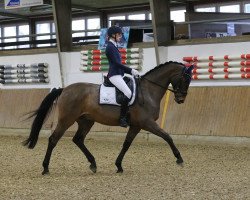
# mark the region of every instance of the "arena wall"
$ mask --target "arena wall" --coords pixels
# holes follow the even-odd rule
[[[174,103],[173,96],[171,96],[164,126],[165,130],[175,134],[196,135],[227,136],[241,136],[250,137],[250,129],[248,125],[250,122],[249,116],[250,96],[250,79],[233,79],[231,80],[222,80],[218,81],[214,80],[201,80],[192,82],[186,102],[182,105],[178,105]],[[193,56],[204,57],[213,56],[236,55],[246,54],[250,52],[249,42],[242,42],[240,43],[210,44],[163,47],[162,46],[160,51],[161,61],[172,60],[182,62],[182,58],[186,56]]]
[[[36,110],[40,104],[43,98],[48,94],[49,90],[50,89],[1,89],[0,92],[0,97],[1,101],[0,108],[0,128],[11,129],[15,128],[20,129],[29,129],[31,125],[31,120],[24,120],[29,116],[29,112]],[[51,128],[52,124],[52,118],[50,117],[47,121],[44,127],[46,129],[47,129]]]
[[[164,124],[164,129],[173,134],[198,135],[221,136],[241,136],[250,137],[250,131],[249,126],[250,120],[249,116],[250,94],[250,87],[244,87],[237,86],[233,87],[191,87],[185,103],[181,105],[178,105],[174,102],[172,94],[171,96],[166,117],[166,120]]]
[[[38,84],[8,84],[6,85],[0,84],[0,89],[28,89],[43,88],[47,88],[60,87],[62,86],[60,74],[60,69],[59,65],[58,54],[56,53],[52,53],[46,54],[48,53],[38,54],[26,55],[22,55],[22,52],[16,50],[17,54],[18,55],[0,56],[0,65],[8,65],[27,64],[25,65],[36,63],[48,63],[48,71],[50,79],[49,83],[47,84],[42,84],[44,83]]]
[[[229,80],[214,82],[209,80],[205,81],[194,81],[191,85],[187,99],[183,105],[175,104],[172,93],[167,107],[166,118],[163,124],[163,128],[172,134],[199,135],[224,136],[241,136],[250,137],[250,128],[246,125],[250,124],[250,120],[248,112],[250,103],[250,82],[248,78],[247,80]],[[31,121],[21,122],[24,114],[37,108],[42,100],[52,87],[61,87],[60,69],[59,65],[58,56],[55,52],[49,54],[20,55],[10,56],[0,56],[0,63],[4,64],[48,62],[49,66],[50,84],[39,84],[19,85],[5,86],[1,85],[0,96],[1,100],[0,109],[0,116],[1,118],[0,127],[5,128],[30,128]],[[181,62],[183,56],[200,56],[234,54],[250,53],[250,47],[249,43],[226,43],[222,44],[191,45],[183,46],[160,47],[160,59],[162,63],[168,60],[178,61]],[[68,53],[63,53],[62,62],[64,74],[65,86],[77,82],[90,82],[98,84],[102,82],[102,78],[105,73],[99,72],[82,72],[79,70],[80,64],[80,52],[72,52]],[[143,48],[144,57],[142,74],[156,66],[156,62],[154,48]],[[91,129],[94,131],[102,131],[125,132],[126,129],[118,127],[110,127],[97,124]],[[53,129],[56,123],[56,113],[49,118],[43,129]],[[162,117],[162,110],[158,122],[161,123]],[[69,131],[75,131],[76,126],[73,126]],[[165,96],[162,101],[162,108],[164,107]]]

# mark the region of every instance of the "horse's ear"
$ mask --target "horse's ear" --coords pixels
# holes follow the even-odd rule
[[[192,64],[190,67],[186,67],[186,73],[191,74],[193,69],[194,69],[194,66]]]

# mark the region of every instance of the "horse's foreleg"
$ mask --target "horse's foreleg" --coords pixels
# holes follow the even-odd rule
[[[141,128],[137,127],[130,126],[129,130],[127,134],[124,142],[121,151],[118,156],[115,163],[117,167],[117,173],[122,173],[123,171],[122,165],[122,161],[125,155],[125,154],[129,148],[134,139],[139,132],[140,132]]]
[[[183,160],[179,151],[175,145],[173,141],[173,140],[168,133],[167,133],[162,129],[158,126],[156,122],[148,122],[150,123],[145,123],[147,124],[145,128],[144,129],[164,139],[169,145],[175,157],[177,158],[176,163],[178,164],[182,164],[183,162]]]
[[[94,121],[92,121],[85,119],[79,119],[81,120],[77,120],[78,125],[78,129],[74,137],[73,138],[73,142],[79,147],[86,157],[90,163],[91,163],[90,168],[92,171],[92,172],[96,173],[96,168],[97,170],[95,159],[93,155],[92,155],[84,144],[84,141],[86,136],[90,130],[94,123]]]

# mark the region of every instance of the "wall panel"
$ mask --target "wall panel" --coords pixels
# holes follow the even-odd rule
[[[26,118],[25,117],[24,115],[28,113],[37,109],[44,97],[48,94],[49,90],[47,89],[22,89],[16,90],[12,89],[14,90],[0,90],[0,97],[1,101],[0,108],[0,127],[3,128],[30,128],[32,121],[33,120],[22,121]],[[46,128],[50,128],[52,122],[51,118],[49,118],[44,127]]]
[[[250,87],[191,87],[185,103],[180,105],[174,102],[173,94],[170,95],[170,99],[168,107],[164,129],[171,134],[199,135],[216,136],[241,136],[250,137],[250,130],[249,126],[250,122]],[[44,97],[48,94],[49,90],[47,89],[25,89],[20,90],[0,90],[1,105],[0,106],[0,128],[30,128],[32,121],[33,120],[23,121],[25,113],[35,110],[40,104]],[[97,123],[93,126],[92,131],[110,132],[126,132],[127,129],[119,127],[113,127],[105,126]],[[52,125],[55,127],[57,119],[57,112],[53,112],[44,125],[43,129],[51,129]],[[77,126],[75,125],[68,129],[71,132],[75,132]],[[162,114],[162,109],[161,110],[158,122],[160,125]],[[165,96],[162,101],[162,107],[164,106]]]
[[[168,108],[164,129],[173,134],[198,135],[221,136],[243,136],[250,137],[250,130],[249,126],[250,122],[250,87],[191,87],[185,103],[181,105],[175,103],[172,94],[171,96]]]

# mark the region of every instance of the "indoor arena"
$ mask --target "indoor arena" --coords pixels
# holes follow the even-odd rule
[[[0,0],[0,166],[0,189],[1,199],[26,200],[50,199],[143,200],[222,200],[250,200],[250,127],[250,1],[212,0],[83,0]]]

